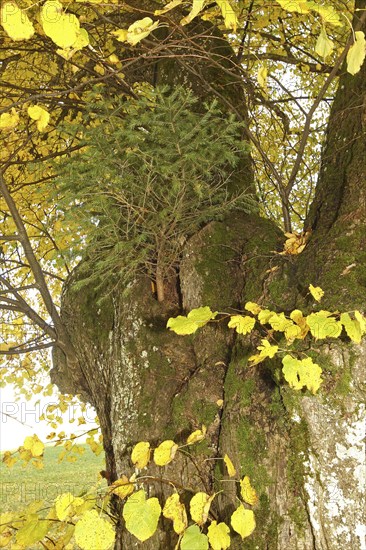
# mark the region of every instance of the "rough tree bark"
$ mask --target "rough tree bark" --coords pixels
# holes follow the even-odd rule
[[[249,475],[261,498],[256,514],[257,530],[245,542],[233,539],[233,548],[281,550],[331,550],[341,548],[363,549],[362,531],[364,486],[363,422],[365,394],[365,346],[354,346],[346,342],[316,343],[317,357],[323,367],[325,381],[318,396],[298,394],[275,382],[271,365],[247,368],[246,359],[257,342],[236,336],[219,324],[208,325],[193,337],[180,337],[165,330],[168,316],[206,304],[221,312],[241,308],[249,299],[283,311],[311,307],[307,291],[308,283],[319,284],[326,292],[324,308],[366,310],[366,176],[365,171],[366,65],[357,77],[343,76],[332,111],[317,193],[308,223],[313,231],[310,242],[301,256],[289,259],[274,254],[281,246],[281,233],[272,223],[255,215],[236,214],[220,222],[210,223],[187,242],[179,273],[179,294],[170,289],[171,299],[159,304],[152,295],[149,280],[139,279],[126,299],[116,293],[100,306],[94,289],[73,290],[77,269],[65,288],[62,316],[78,355],[79,371],[72,371],[59,352],[55,354],[53,378],[62,391],[80,394],[96,407],[102,428],[108,470],[113,480],[131,471],[129,457],[132,446],[138,441],[147,440],[155,443],[171,437],[181,443],[188,433],[204,424],[208,427],[207,439],[194,450],[194,461],[183,454],[161,473],[157,468],[155,476],[173,480],[182,486],[213,492],[217,487],[217,480],[225,478],[221,461],[211,460],[228,453],[241,475]],[[116,548],[174,549],[177,537],[162,530],[143,544],[120,528]],[[225,517],[232,511],[233,501],[221,495],[214,505]],[[162,483],[150,482],[147,488],[151,494],[164,495],[167,487]],[[202,64],[197,70],[212,89],[227,70],[210,82]],[[220,398],[225,403],[221,409],[216,403]],[[280,267],[276,272],[268,270],[275,265]]]

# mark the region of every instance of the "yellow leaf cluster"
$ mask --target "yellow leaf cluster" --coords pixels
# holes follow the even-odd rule
[[[112,32],[112,35],[116,36],[117,40],[121,42],[127,42],[134,46],[143,39],[147,37],[150,33],[158,27],[159,21],[154,22],[150,17],[146,17],[133,23],[127,30],[121,29]]]
[[[278,254],[283,255],[296,255],[301,253],[304,249],[311,234],[311,231],[307,231],[302,233],[292,233],[286,232],[285,235],[287,239],[284,244],[284,250]]]
[[[166,501],[165,505],[163,509],[163,516],[173,521],[173,529],[178,535],[182,534],[187,527],[188,523],[186,510],[184,504],[180,502],[180,499],[178,493],[173,493]]]

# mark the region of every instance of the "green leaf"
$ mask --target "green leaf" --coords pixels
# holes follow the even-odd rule
[[[109,522],[102,518],[96,510],[91,510],[86,512],[76,524],[75,527],[75,541],[82,550],[94,550],[98,547],[98,550],[109,550],[114,545],[115,537],[115,532],[113,527]]]
[[[48,532],[52,524],[49,521],[40,519],[37,514],[30,514],[27,518],[27,520],[23,526],[17,531],[16,538],[17,543],[23,545],[27,548],[30,548],[34,544],[38,542],[44,538]]]
[[[330,337],[337,338],[341,334],[342,328],[342,324],[333,317],[331,312],[322,310],[318,312],[310,314],[306,317],[306,321],[310,329],[312,335],[317,339],[324,339]]]
[[[127,530],[139,540],[143,542],[152,536],[155,532],[157,528],[159,518],[161,514],[161,507],[157,498],[146,499],[146,494],[144,490],[140,490],[129,497],[126,502],[123,509],[123,517],[125,520]]]
[[[360,31],[355,31],[355,41],[349,50],[347,56],[347,70],[350,74],[354,75],[359,72],[362,65],[364,61],[366,53],[366,45],[365,36],[364,32]]]
[[[233,315],[228,324],[228,328],[234,328],[237,333],[244,335],[251,332],[255,325],[255,320],[253,317],[247,316]]]
[[[169,328],[174,332],[179,335],[185,335],[192,334],[197,331],[197,329],[202,327],[217,316],[218,312],[212,312],[208,306],[192,309],[187,316],[178,316],[175,318],[169,318],[167,324],[167,328]]]
[[[209,546],[208,540],[207,536],[201,533],[199,528],[197,525],[193,525],[188,527],[184,533],[180,546],[181,550],[208,550]]]
[[[322,370],[318,365],[314,363],[310,357],[304,359],[300,361],[290,355],[286,355],[281,362],[284,364],[282,371],[286,380],[293,389],[300,390],[304,387],[308,388],[311,392],[315,394],[322,382],[321,376]]]
[[[342,313],[340,320],[345,329],[347,334],[351,340],[359,344],[361,343],[363,333],[362,328],[360,323],[357,319],[353,320],[348,313]]]

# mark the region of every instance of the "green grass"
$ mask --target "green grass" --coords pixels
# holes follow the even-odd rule
[[[67,492],[77,496],[87,491],[95,491],[97,484],[100,490],[101,484],[97,481],[100,480],[99,472],[104,469],[104,454],[96,457],[87,445],[80,445],[84,450],[83,454],[79,456],[76,462],[70,462],[65,459],[61,462],[57,461],[63,447],[46,447],[44,455],[44,468],[40,470],[29,464],[24,468],[21,460],[10,469],[1,462],[0,467],[0,511],[10,511],[21,510],[36,500],[44,500],[46,505],[52,505],[57,495]],[[107,482],[102,482],[104,487]]]

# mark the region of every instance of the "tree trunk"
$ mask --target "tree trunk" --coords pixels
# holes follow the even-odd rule
[[[154,297],[148,280],[137,279],[127,297],[116,293],[101,302],[93,289],[73,290],[77,270],[65,288],[62,316],[78,354],[79,371],[73,373],[57,352],[52,377],[64,392],[79,393],[96,407],[102,428],[108,470],[112,481],[124,474],[131,475],[130,452],[136,441],[150,441],[153,445],[169,438],[181,444],[190,432],[205,424],[208,436],[190,455],[182,454],[171,465],[148,474],[186,487],[188,498],[190,489],[214,493],[225,476],[222,460],[215,460],[227,453],[231,457],[240,476],[248,475],[261,498],[256,510],[257,528],[251,537],[242,541],[234,536],[232,548],[270,550],[335,550],[341,548],[363,549],[362,530],[364,487],[363,421],[365,394],[365,344],[358,346],[336,341],[316,343],[325,381],[318,395],[312,396],[293,391],[275,381],[271,365],[247,367],[246,360],[258,343],[252,338],[238,337],[218,322],[207,326],[193,336],[177,336],[165,328],[168,317],[204,305],[221,312],[232,312],[251,300],[284,311],[312,306],[307,291],[309,283],[318,284],[325,290],[324,308],[366,310],[366,216],[365,131],[366,65],[356,77],[343,76],[331,115],[319,186],[308,223],[313,229],[312,238],[304,252],[296,259],[276,255],[272,252],[281,248],[281,234],[272,223],[255,215],[235,214],[221,222],[211,222],[187,243],[179,274],[179,297],[159,303]],[[165,525],[148,541],[140,543],[125,531],[121,521],[116,548],[173,549],[178,538]],[[228,517],[235,506],[236,485],[227,483],[232,488],[215,499],[213,508],[220,518]],[[166,496],[168,486],[162,481],[151,480],[144,486],[151,495]],[[275,272],[270,270],[275,264],[281,268]]]

